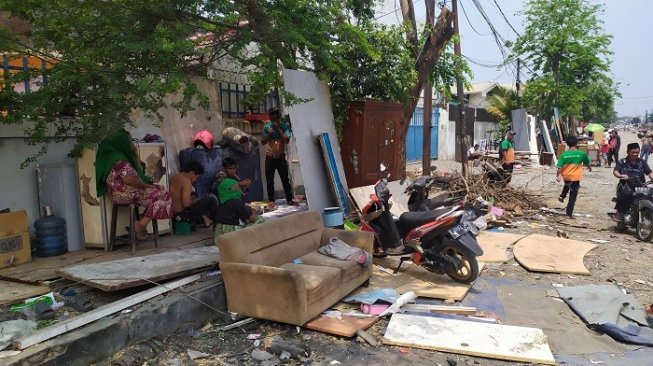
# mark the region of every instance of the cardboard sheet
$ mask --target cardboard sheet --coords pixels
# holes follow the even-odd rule
[[[540,272],[578,274],[589,275],[590,273],[583,263],[583,259],[586,253],[596,247],[596,245],[580,241],[549,236],[544,235],[532,234],[518,241],[513,248],[513,253],[515,258],[522,266],[531,271]]]
[[[484,252],[483,256],[479,257],[478,260],[486,263],[497,262],[507,262],[509,258],[506,253],[507,249],[513,244],[525,236],[525,235],[505,233],[498,233],[486,231],[481,231],[477,237],[477,240]]]
[[[555,365],[555,361],[547,342],[547,338],[540,329],[441,318],[418,316],[403,314],[393,314],[384,336],[383,344],[414,347],[440,351],[497,359]]]
[[[319,316],[303,325],[305,328],[330,334],[347,337],[353,337],[356,333],[357,330],[366,330],[378,321],[378,317],[356,317],[343,315],[342,319],[332,318],[322,314]]]

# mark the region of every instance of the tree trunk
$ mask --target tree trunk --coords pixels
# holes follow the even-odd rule
[[[405,167],[406,137],[412,115],[421,95],[425,82],[430,75],[434,67],[437,63],[445,48],[454,33],[452,23],[454,15],[448,8],[443,8],[435,24],[430,30],[415,63],[415,67],[418,75],[416,84],[411,89],[411,100],[403,105],[402,114],[400,121],[401,133],[401,140],[400,149],[401,163],[400,170],[401,174],[405,174]]]

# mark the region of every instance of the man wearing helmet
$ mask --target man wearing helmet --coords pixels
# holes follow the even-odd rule
[[[286,201],[290,205],[295,206],[298,204],[293,199],[292,187],[289,180],[288,173],[288,166],[285,153],[285,146],[289,143],[291,134],[290,127],[287,123],[281,121],[281,114],[277,108],[269,109],[270,122],[265,124],[261,144],[266,145],[266,160],[265,165],[268,196],[270,204],[273,206],[275,201],[274,180],[275,171],[278,171],[284,189]]]

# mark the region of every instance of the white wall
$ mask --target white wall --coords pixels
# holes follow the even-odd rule
[[[34,155],[40,150],[41,146],[34,146],[26,145],[24,138],[12,137],[13,138],[0,137],[0,209],[9,208],[13,211],[26,210],[31,231],[33,231],[33,224],[40,216],[40,210],[38,200],[38,192],[36,176],[36,165],[32,164],[21,170],[20,165],[26,157]],[[44,164],[59,163],[68,160],[67,155],[74,145],[74,139],[69,139],[61,143],[54,143],[49,146],[47,154],[39,158],[38,162]],[[2,125],[1,130],[7,127]]]

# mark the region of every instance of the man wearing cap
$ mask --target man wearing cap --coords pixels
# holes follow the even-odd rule
[[[289,124],[281,121],[281,114],[277,108],[269,109],[270,122],[265,124],[261,144],[266,145],[266,154],[265,169],[269,202],[271,206],[274,206],[275,199],[274,182],[275,171],[278,171],[284,189],[286,201],[290,205],[296,206],[298,204],[293,199],[292,187],[289,180],[288,165],[286,160],[285,149],[290,140],[291,133]]]
[[[618,161],[613,173],[620,181],[617,191],[617,200],[616,204],[617,216],[617,220],[622,221],[623,215],[630,209],[634,199],[633,194],[636,187],[641,187],[645,185],[645,180],[646,176],[653,180],[653,172],[645,161],[639,157],[640,147],[638,143],[631,143],[627,145],[627,157]]]
[[[516,134],[512,129],[506,134],[506,138],[501,142],[500,148],[502,164],[502,167],[505,173],[505,180],[507,184],[511,181],[513,169],[515,161],[514,142],[514,135]]]

